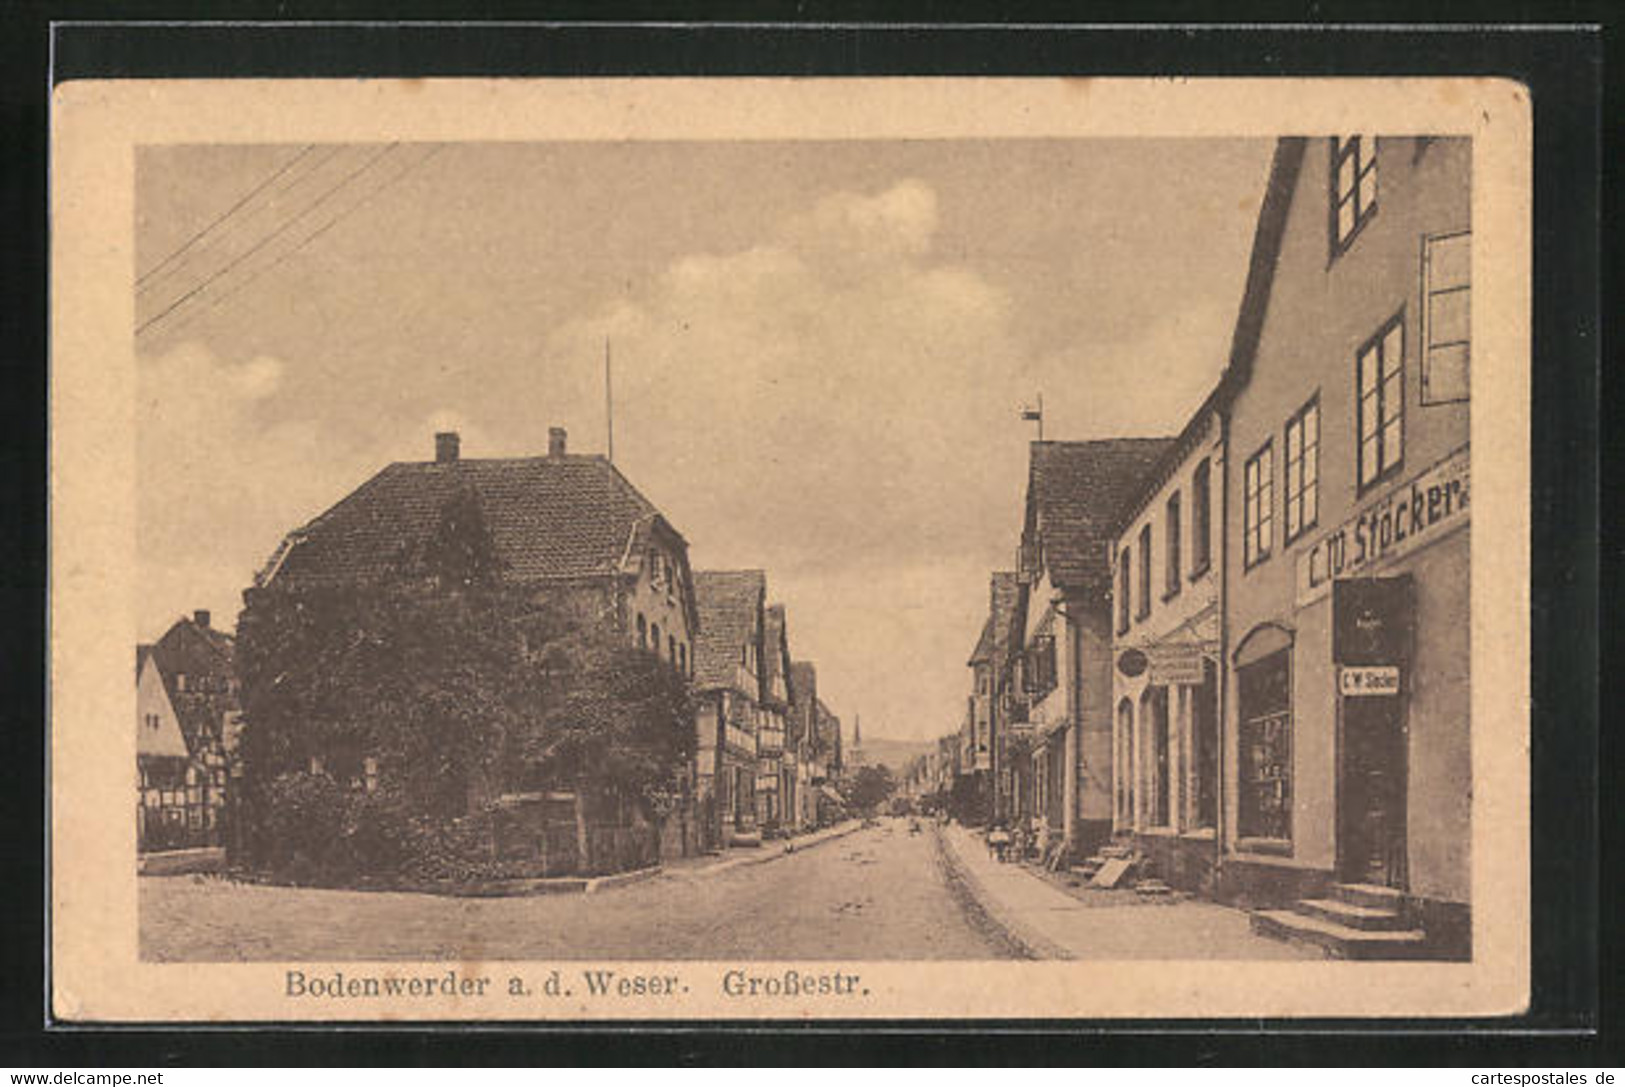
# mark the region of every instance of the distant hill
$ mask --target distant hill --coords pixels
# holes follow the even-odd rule
[[[861,754],[861,764],[884,765],[897,775],[901,774],[911,760],[917,757],[936,750],[936,740],[909,741],[877,737],[872,738],[865,736]],[[846,753],[849,761],[856,763],[851,757],[853,753],[849,749]]]

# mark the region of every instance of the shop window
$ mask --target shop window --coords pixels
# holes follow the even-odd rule
[[[1331,142],[1330,226],[1332,254],[1334,258],[1349,248],[1358,233],[1375,213],[1377,206],[1377,169],[1375,136],[1334,137]]]
[[[1181,588],[1181,506],[1180,495],[1176,491],[1167,501],[1165,508],[1165,581],[1164,598],[1170,598],[1178,594]]]
[[[1211,828],[1217,825],[1218,758],[1218,697],[1216,668],[1212,661],[1203,660],[1203,683],[1192,691],[1191,712],[1191,752],[1195,770],[1194,795],[1194,810],[1191,814],[1191,825],[1200,828]]]
[[[1130,624],[1130,584],[1131,548],[1123,548],[1118,555],[1118,616],[1117,633],[1122,634],[1128,631]]]
[[[1150,825],[1161,828],[1172,826],[1170,729],[1168,688],[1163,686],[1147,687],[1141,701],[1141,728],[1146,731],[1147,761],[1145,766],[1147,794],[1147,815]]]
[[[1138,597],[1136,609],[1136,620],[1142,620],[1149,615],[1151,608],[1151,570],[1152,560],[1151,527],[1149,523],[1142,527],[1139,536],[1139,574]]]
[[[1285,460],[1285,543],[1289,544],[1315,525],[1318,519],[1318,465],[1319,425],[1318,395],[1306,404],[1288,421],[1284,436]]]
[[[1246,463],[1244,471],[1244,565],[1249,568],[1269,557],[1273,544],[1273,448],[1271,442],[1266,442]]]
[[[1471,236],[1468,231],[1427,237],[1423,244],[1423,279],[1421,403],[1427,405],[1466,401],[1469,397],[1470,375],[1470,292]]]
[[[1115,775],[1117,822],[1120,827],[1132,827],[1134,823],[1133,735],[1134,727],[1133,702],[1128,698],[1123,698],[1118,705],[1117,718],[1117,763],[1118,771]]]
[[[1211,469],[1209,460],[1203,459],[1195,468],[1192,479],[1192,516],[1191,520],[1192,542],[1192,577],[1199,576],[1209,568],[1211,557]]]
[[[1237,670],[1240,729],[1240,785],[1238,828],[1241,837],[1290,841],[1292,832],[1292,732],[1290,648],[1282,648]]]
[[[1404,343],[1403,311],[1392,317],[1357,353],[1357,418],[1359,440],[1358,471],[1359,487],[1361,492],[1398,471],[1403,462],[1404,384],[1403,374]]]

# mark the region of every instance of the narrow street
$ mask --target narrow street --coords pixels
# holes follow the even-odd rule
[[[895,959],[920,960],[1013,958],[1016,954],[963,899],[945,870],[935,833],[928,827],[914,836],[903,821],[885,820],[882,824],[769,861],[710,875],[689,868],[600,893],[474,900],[421,894],[313,890],[251,885],[200,877],[142,878],[140,889],[141,955],[148,961],[688,959]]]

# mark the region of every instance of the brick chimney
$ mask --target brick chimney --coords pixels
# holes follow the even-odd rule
[[[549,429],[549,448],[548,457],[553,458],[560,458],[566,456],[567,434],[566,428],[554,426]]]
[[[193,620],[196,626],[209,630],[211,622],[211,614],[209,610],[205,609],[196,609],[193,614]]]
[[[435,457],[436,463],[448,463],[455,462],[459,459],[460,449],[460,438],[458,432],[440,432],[435,434]]]

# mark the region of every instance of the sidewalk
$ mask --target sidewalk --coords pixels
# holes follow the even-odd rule
[[[709,878],[741,867],[769,862],[846,835],[861,828],[861,821],[853,819],[818,831],[788,839],[766,841],[759,847],[735,849],[713,857],[691,858],[674,863],[667,862],[665,874],[669,878],[694,880]]]
[[[945,854],[979,905],[995,923],[1038,958],[1085,959],[1138,959],[1295,960],[1320,958],[1316,953],[1251,933],[1247,913],[1205,901],[1138,903],[1130,905],[1085,905],[1018,864],[997,862],[989,854],[984,842],[968,829],[952,823],[939,829]]]

